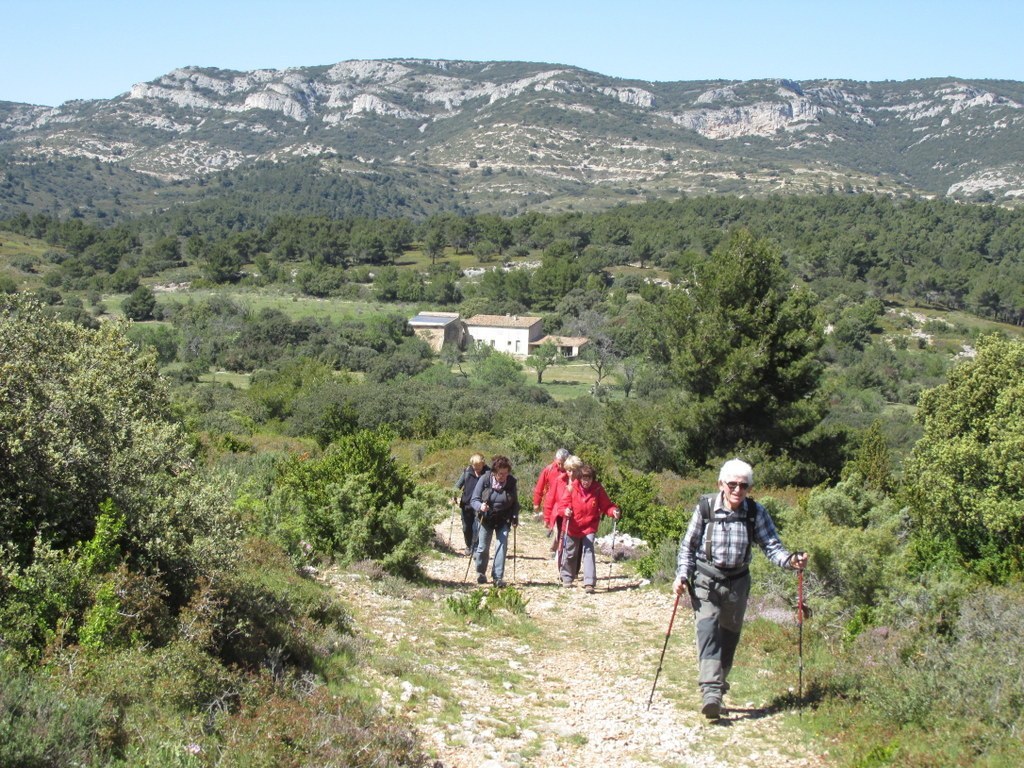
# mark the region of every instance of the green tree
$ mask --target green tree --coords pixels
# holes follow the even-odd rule
[[[431,265],[435,264],[437,259],[443,254],[446,242],[444,234],[439,227],[431,227],[428,231],[424,241],[424,248],[431,260]]]
[[[537,375],[537,383],[541,385],[543,374],[548,368],[562,363],[563,358],[554,342],[548,340],[536,347],[526,359],[526,366],[536,371]]]
[[[778,253],[764,240],[756,240],[748,231],[740,230],[697,267],[694,284],[686,291],[672,291],[662,303],[658,331],[673,383],[679,388],[675,429],[684,432],[692,449],[690,459],[698,463],[734,451],[740,444],[762,444],[779,453],[791,448],[820,421],[821,405],[815,397],[823,368],[817,356],[824,337],[815,313],[816,298],[803,288],[794,288]]]
[[[975,359],[963,362],[949,372],[947,383],[921,394],[918,413],[925,430],[904,466],[905,497],[915,529],[924,537],[940,544],[941,557],[951,557],[965,568],[998,582],[1024,570],[1024,343],[991,336],[980,339]]]
[[[222,241],[206,246],[200,258],[200,266],[205,277],[213,283],[223,283],[232,281],[237,279],[244,259],[237,249],[227,242]]]
[[[76,564],[80,550],[104,530],[118,541],[104,543],[104,549],[118,551],[126,567],[150,580],[172,607],[181,607],[195,588],[200,575],[229,562],[238,531],[220,491],[202,483],[193,469],[192,445],[177,421],[170,399],[157,374],[154,354],[132,345],[122,324],[111,322],[92,330],[54,319],[37,306],[18,297],[0,297],[0,347],[5,351],[0,370],[0,567],[5,587],[0,590],[0,634],[10,638],[9,629],[27,644],[40,643],[60,620],[79,627],[89,571]],[[117,518],[116,532],[100,525],[103,512]]]
[[[396,301],[399,296],[399,290],[400,286],[398,269],[392,266],[385,266],[378,269],[374,278],[373,287],[374,293],[377,299],[383,302]]]
[[[510,355],[500,352],[496,352],[487,347],[483,347],[478,351],[479,357],[472,372],[472,380],[489,387],[517,387],[522,383],[521,376],[522,365]]]
[[[125,300],[122,305],[122,310],[127,318],[134,321],[143,321],[152,319],[156,304],[156,298],[151,288],[147,286],[138,286]]]
[[[844,478],[855,471],[860,476],[867,487],[877,491],[888,492],[893,490],[892,461],[888,445],[880,420],[876,420],[864,431],[854,458],[844,469]]]

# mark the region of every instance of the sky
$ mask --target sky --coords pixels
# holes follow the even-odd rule
[[[74,99],[112,98],[181,66],[198,66],[234,70],[319,66],[352,59],[409,58],[530,61],[576,66],[609,76],[650,81],[788,79],[906,80],[929,77],[1024,80],[1024,1],[1003,0],[651,0],[301,0],[0,0],[0,100],[52,106]]]

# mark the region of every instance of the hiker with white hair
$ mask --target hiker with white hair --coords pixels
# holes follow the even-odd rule
[[[702,713],[709,719],[717,719],[723,711],[723,698],[729,687],[728,678],[739,641],[750,587],[749,565],[752,557],[752,545],[756,543],[772,563],[780,567],[801,570],[807,566],[807,554],[803,552],[791,553],[781,544],[775,526],[767,510],[748,496],[753,484],[753,468],[741,459],[731,459],[723,465],[719,473],[718,492],[701,497],[680,540],[674,591],[677,596],[688,593],[693,607],[699,662],[698,681],[702,694]]]
[[[542,469],[535,486],[533,496],[533,508],[535,515],[543,511],[543,518],[546,528],[550,531],[554,530],[554,537],[552,543],[551,550],[556,551],[558,538],[561,532],[560,520],[556,521],[556,516],[553,512],[556,497],[560,486],[565,484],[567,476],[564,464],[570,453],[566,448],[559,448],[555,453],[553,461]]]

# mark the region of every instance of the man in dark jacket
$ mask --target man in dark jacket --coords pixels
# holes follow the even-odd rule
[[[472,508],[477,512],[478,526],[475,559],[478,585],[486,583],[486,575],[492,534],[497,539],[492,570],[492,577],[495,585],[501,587],[505,585],[503,578],[509,530],[518,525],[520,506],[518,499],[516,478],[511,475],[511,463],[507,457],[499,455],[493,458],[490,471],[483,474],[476,483],[471,498]]]

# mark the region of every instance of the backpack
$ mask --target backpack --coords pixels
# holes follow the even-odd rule
[[[757,506],[753,498],[748,496],[744,501],[745,521],[748,537],[746,550],[743,558],[745,562],[750,561],[752,545],[754,541],[755,523],[757,511]],[[705,530],[711,520],[712,510],[712,500],[717,494],[701,495],[698,505]],[[705,535],[705,557],[709,563],[713,562],[712,551],[712,537]]]
[[[500,511],[493,509],[490,504],[490,500],[493,490],[491,483],[492,472],[488,470],[478,479],[478,483],[483,483],[486,479],[486,484],[482,489],[480,494],[481,504],[488,504],[488,510],[484,513],[477,513],[478,520],[489,525],[504,521],[512,517],[513,511],[506,509]],[[509,482],[506,486],[512,494],[516,492],[516,486],[510,476]]]

